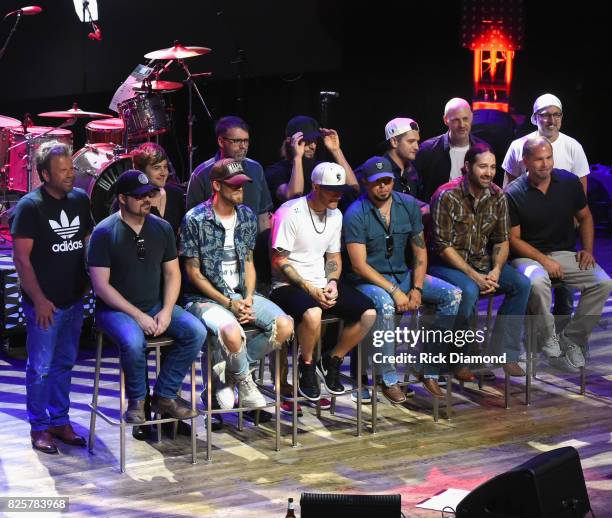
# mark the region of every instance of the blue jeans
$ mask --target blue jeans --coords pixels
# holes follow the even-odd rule
[[[182,382],[191,365],[198,355],[206,338],[206,329],[195,317],[180,307],[175,305],[173,309],[170,324],[163,334],[173,338],[175,342],[164,356],[153,394],[170,399],[176,398]],[[98,328],[102,331],[119,347],[122,366],[126,376],[126,392],[128,399],[143,400],[147,393],[146,364],[147,360],[145,352],[146,338],[141,328],[133,318],[125,313],[104,307],[96,310],[96,321]],[[146,314],[153,316],[161,310],[160,302]]]
[[[258,294],[254,294],[252,308],[255,314],[255,321],[251,324],[261,330],[247,341],[244,331],[239,324],[242,338],[242,345],[238,352],[230,353],[219,337],[220,328],[231,323],[238,323],[233,313],[219,304],[208,299],[204,299],[200,302],[194,302],[188,305],[188,311],[203,321],[210,332],[214,335],[215,355],[213,364],[223,360],[227,361],[227,370],[237,377],[248,373],[250,367],[274,349],[284,345],[276,341],[276,318],[287,316],[281,308],[266,298]],[[235,293],[229,296],[234,300],[242,298],[241,294]],[[203,357],[202,364],[202,372],[207,372]]]
[[[492,336],[492,353],[497,355],[506,352],[508,362],[515,362],[519,359],[521,347],[521,336],[531,287],[530,282],[525,282],[526,278],[512,266],[505,264],[498,280],[499,287],[496,293],[506,294],[497,314]],[[457,314],[456,327],[460,329],[468,329],[470,319],[475,315],[480,293],[478,285],[464,273],[456,269],[440,265],[433,265],[429,267],[431,273],[459,287],[462,291],[461,303]]]
[[[59,426],[69,423],[71,376],[73,367],[76,361],[83,318],[83,302],[79,301],[68,308],[56,310],[53,315],[54,323],[45,330],[37,325],[34,308],[24,299],[22,303],[26,319],[27,333],[26,344],[28,356],[26,370],[27,410],[32,431],[46,430],[50,426]]]
[[[454,286],[438,278],[426,275],[423,287],[422,302],[436,305],[436,315],[431,327],[443,330],[453,328],[455,316],[458,310],[462,292]],[[391,295],[383,289],[373,284],[362,284],[355,286],[359,291],[366,295],[375,303],[377,318],[365,342],[370,345],[375,332],[380,335],[395,328],[395,304]],[[398,375],[394,364],[384,362],[379,366],[383,382],[386,386],[390,386],[398,382]],[[437,379],[441,364],[427,363],[422,363],[424,377]],[[382,351],[383,358],[395,355],[396,341],[383,340]],[[433,342],[428,345],[426,352],[436,354],[440,353],[444,354],[448,346],[441,342]],[[398,285],[402,291],[408,292],[411,286],[411,273],[409,270],[403,277]],[[384,275],[389,281],[396,282],[392,276]],[[372,359],[373,348],[368,354],[368,360]],[[420,370],[420,362],[418,362],[415,369]]]

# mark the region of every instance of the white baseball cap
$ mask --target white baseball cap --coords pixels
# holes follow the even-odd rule
[[[387,141],[392,137],[396,137],[402,134],[412,130],[419,131],[419,126],[413,119],[409,118],[394,118],[386,124],[385,129],[385,136]]]
[[[537,113],[549,106],[553,106],[557,107],[562,111],[562,105],[560,99],[554,95],[549,93],[547,93],[538,97],[535,101],[533,107],[533,111],[530,121],[531,119],[532,124],[537,125],[537,121],[536,117]]]
[[[312,170],[311,179],[312,184],[316,184],[327,190],[337,191],[341,192],[351,188],[351,187],[346,184],[346,173],[344,168],[338,164],[331,162],[321,162]]]

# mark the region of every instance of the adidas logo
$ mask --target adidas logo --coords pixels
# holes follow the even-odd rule
[[[54,220],[49,220],[49,223],[54,232],[65,240],[72,238],[78,231],[80,226],[80,222],[78,214],[70,223],[69,219],[64,210],[62,210],[60,214],[60,221],[59,223]]]

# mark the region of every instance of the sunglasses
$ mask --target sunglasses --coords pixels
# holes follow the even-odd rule
[[[146,198],[154,198],[157,192],[156,190],[153,190],[146,193],[138,195],[132,194],[128,194],[126,195],[136,200],[141,201],[145,199]]]
[[[386,253],[386,258],[388,259],[392,256],[394,248],[394,244],[393,235],[386,235],[385,237]]]
[[[143,261],[145,258],[146,254],[145,243],[144,238],[139,235],[134,236],[134,238],[136,244],[136,248],[137,256],[138,260]]]

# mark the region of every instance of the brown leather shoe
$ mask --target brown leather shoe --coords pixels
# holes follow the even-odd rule
[[[70,445],[81,446],[86,446],[86,441],[84,437],[78,435],[73,429],[71,423],[66,423],[68,424],[48,428],[48,432],[53,436],[59,438],[63,442]]]
[[[42,452],[49,454],[57,454],[58,452],[57,448],[50,433],[44,429],[40,431],[30,431],[31,439],[33,448]]]
[[[198,414],[197,410],[191,411],[193,410],[180,399],[171,399],[159,396],[154,394],[152,398],[151,407],[153,412],[161,414],[168,414],[170,417],[178,419],[188,419],[197,416]]]
[[[436,379],[427,378],[422,381],[424,387],[433,397],[443,399],[445,395],[440,388]]]
[[[504,372],[510,376],[517,377],[524,377],[526,374],[524,370],[520,366],[517,362],[509,362],[505,364],[504,363],[503,368]]]
[[[130,399],[128,402],[128,406],[127,410],[125,414],[125,421],[129,423],[136,424],[141,424],[145,422],[145,400],[134,400]]]
[[[393,404],[400,404],[406,401],[406,396],[397,383],[388,387],[383,384],[382,390],[382,394]]]
[[[458,380],[464,382],[473,382],[476,380],[476,376],[470,371],[468,367],[463,366],[458,369],[454,371],[454,377]]]

